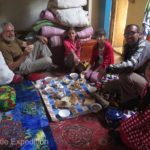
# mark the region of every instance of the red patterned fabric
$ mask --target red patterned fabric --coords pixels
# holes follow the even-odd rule
[[[113,140],[108,137],[108,130],[103,127],[100,122],[99,119],[96,114],[90,114],[82,116],[74,119],[69,119],[64,121],[56,122],[51,122],[50,125],[51,128],[53,133],[53,136],[57,145],[58,150],[127,150],[125,147],[121,146],[118,145],[113,142]]]
[[[21,83],[22,82],[24,78],[20,75],[19,74],[15,74],[13,78],[12,84],[13,83],[14,84]]]
[[[16,149],[17,149],[23,145],[23,141],[25,141],[25,134],[26,130],[22,128],[22,125],[20,121],[8,120],[1,122],[0,127],[0,134],[1,132],[0,139],[0,148],[4,149],[2,148],[8,149],[10,148],[15,150]]]
[[[47,76],[51,75],[51,73],[47,72],[44,72],[40,73],[30,73],[27,77],[28,80],[34,81],[45,78]]]
[[[123,140],[126,145],[129,145],[127,146],[136,150],[150,150],[150,103],[149,105],[144,112],[138,112],[134,115],[127,119],[123,120],[120,127],[120,133]],[[146,89],[142,92],[145,94]],[[146,86],[147,88],[147,85]]]

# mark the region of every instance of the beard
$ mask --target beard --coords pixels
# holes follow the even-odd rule
[[[4,38],[7,42],[11,42],[15,40],[15,36],[13,35],[11,36],[9,36]]]

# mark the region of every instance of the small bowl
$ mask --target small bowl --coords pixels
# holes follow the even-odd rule
[[[45,87],[44,90],[46,93],[52,93],[54,91],[52,87]]]
[[[89,92],[91,93],[95,93],[97,90],[97,88],[93,86],[88,85],[88,87],[87,87]]]
[[[76,79],[79,75],[76,73],[70,73],[70,75],[69,75],[72,79]]]
[[[51,82],[52,78],[53,77],[46,77],[43,79],[47,82]]]
[[[91,108],[94,113],[96,113],[100,111],[101,109],[102,111],[102,105],[98,103],[95,103],[91,105]]]
[[[70,111],[66,109],[62,109],[64,110],[61,110],[58,112],[59,116],[63,118],[67,118],[70,114]]]
[[[43,88],[43,84],[41,83],[36,83],[35,86],[36,89],[42,89]]]
[[[123,112],[121,110],[117,109],[110,109],[112,108],[108,109],[106,112],[106,115],[107,119],[112,120],[118,120],[122,118]]]

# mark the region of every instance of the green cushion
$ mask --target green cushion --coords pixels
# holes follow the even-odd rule
[[[13,88],[9,86],[0,86],[0,111],[7,111],[13,109],[16,105],[16,93],[14,89],[15,88]]]

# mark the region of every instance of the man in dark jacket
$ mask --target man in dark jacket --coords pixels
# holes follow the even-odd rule
[[[144,64],[149,58],[150,60],[150,43],[147,41],[142,39],[140,34],[140,30],[138,26],[134,24],[131,24],[126,26],[125,30],[124,35],[126,42],[125,46],[124,47],[124,58],[122,62],[118,64],[110,65],[108,67],[104,68],[104,70],[99,73],[99,78],[101,81],[101,77],[105,74],[108,73],[119,74],[119,79],[109,82],[105,85],[105,89],[109,92],[112,93],[116,93],[120,95],[121,97],[121,101],[122,103],[131,102],[130,100],[134,100],[138,98],[141,94],[144,87],[146,83],[146,79],[143,76],[143,70]]]

